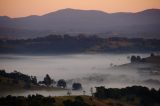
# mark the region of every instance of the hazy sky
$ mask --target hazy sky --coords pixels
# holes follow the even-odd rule
[[[151,8],[160,8],[160,0],[0,0],[0,15],[2,16],[6,15],[12,17],[19,17],[31,15],[40,15],[61,9],[68,8],[80,9],[87,10],[100,10],[111,13],[116,12],[135,12]]]

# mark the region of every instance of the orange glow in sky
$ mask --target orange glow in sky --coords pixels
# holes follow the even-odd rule
[[[89,10],[100,10],[111,13],[116,12],[134,12],[141,11],[146,9],[155,8],[159,8],[160,10],[160,0],[0,0],[0,16],[4,16],[16,17],[20,17],[32,15],[42,15],[51,12],[61,9],[68,8],[78,9]]]

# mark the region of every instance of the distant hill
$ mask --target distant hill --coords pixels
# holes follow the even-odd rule
[[[156,55],[158,56],[154,56],[148,57],[146,58],[146,62],[154,64],[159,64],[160,66],[160,55]]]
[[[44,37],[40,37],[32,39],[20,40],[0,40],[0,54],[13,53],[18,54],[16,53],[25,54],[56,54],[77,53],[133,53],[156,52],[160,51],[160,40],[156,39],[152,39],[132,38],[124,38],[116,37],[106,38],[102,38],[95,36],[87,36],[81,35],[77,36],[61,35],[51,35]]]
[[[160,9],[150,9],[135,13],[127,13],[123,12],[115,13],[106,13],[102,11],[92,10],[85,10],[67,9],[64,9],[53,12],[40,16],[32,16],[16,18],[12,18],[4,16],[0,16],[0,34],[1,38],[5,36],[10,37],[16,37],[20,38],[33,37],[44,36],[53,33],[53,34],[62,33],[62,34],[67,33],[72,34],[74,35],[78,33],[93,34],[99,34],[99,36],[104,36],[102,37],[111,36],[118,36],[137,37],[142,37],[146,38],[150,37],[159,38],[160,32]]]
[[[131,70],[136,72],[137,71],[143,75],[158,76],[160,75],[160,55],[155,55],[157,56],[151,56],[144,58],[142,58],[138,61],[125,64],[114,67],[112,67],[112,69],[119,70]],[[155,78],[151,83],[156,82],[154,81],[156,78],[157,83],[158,81],[157,85],[160,85],[160,81],[159,77],[157,80],[156,77],[152,77]]]

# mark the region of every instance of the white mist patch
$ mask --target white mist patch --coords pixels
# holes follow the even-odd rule
[[[38,79],[42,80],[45,75],[46,74],[47,74],[51,75],[54,79],[58,79],[62,78],[67,79],[75,78],[81,76],[85,75],[83,74],[101,73],[105,72],[108,67],[109,69],[110,65],[111,64],[118,65],[122,64],[127,63],[130,61],[126,58],[128,54],[119,54],[121,55],[115,54],[116,55],[108,54],[77,54],[75,55],[63,55],[43,56],[32,56],[12,55],[0,55],[0,67],[1,69],[5,69],[10,72],[14,70],[16,70],[29,75],[34,75],[38,76]]]

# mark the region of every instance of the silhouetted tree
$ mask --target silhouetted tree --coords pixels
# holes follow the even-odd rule
[[[150,54],[151,58],[152,57],[156,55],[153,53]]]
[[[140,56],[135,57],[137,56],[131,56],[131,63],[139,62],[143,61],[142,60]]]
[[[36,85],[37,85],[37,80],[36,76],[31,76],[32,83]]]
[[[135,61],[140,62],[141,61],[141,57],[139,56],[137,56],[137,60]]]
[[[44,84],[48,86],[52,84],[53,81],[47,73],[44,79]]]
[[[57,87],[61,87],[65,88],[66,86],[66,81],[64,79],[60,79],[57,83]]]
[[[6,74],[5,70],[0,70],[0,76],[1,76],[5,77],[6,75]]]
[[[136,62],[136,56],[131,56],[131,63],[132,63]]]
[[[81,90],[82,88],[82,87],[81,83],[73,83],[72,85],[72,89],[75,90]]]

